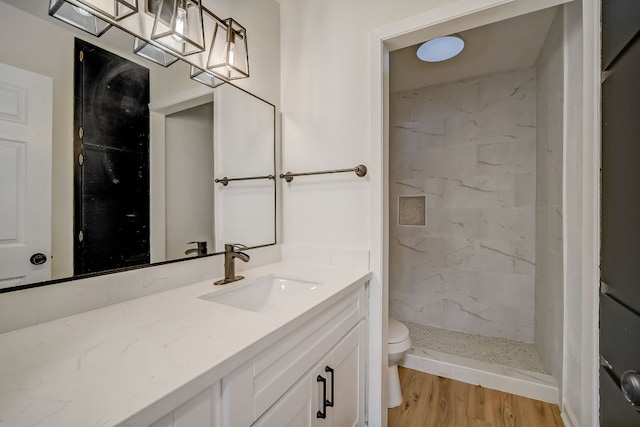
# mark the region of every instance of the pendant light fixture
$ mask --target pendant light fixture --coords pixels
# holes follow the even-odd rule
[[[164,67],[167,67],[178,61],[179,58],[148,42],[137,37],[135,37],[133,51],[135,54]]]
[[[246,29],[232,18],[221,20],[212,14],[215,21],[213,32],[212,40],[207,63],[207,69],[227,80],[232,80],[249,77],[248,47]]]
[[[157,11],[155,16],[151,39],[155,41],[180,56],[185,56],[197,53],[201,53],[205,50],[204,31],[201,2],[194,0],[160,0]]]
[[[246,28],[232,18],[221,19],[203,5],[203,0],[49,0],[49,15],[99,37],[112,26],[122,29],[134,36],[134,53],[166,68],[180,59],[192,66],[190,76],[194,80],[213,88],[232,80],[249,77],[248,41]],[[153,26],[145,25],[146,17],[134,16],[139,13],[151,15],[153,19]],[[129,19],[120,24],[120,20],[132,16],[137,19]]]
[[[113,20],[118,21],[138,12],[138,0],[73,0],[81,6],[85,6],[89,10],[93,10]]]
[[[50,0],[49,11],[49,15],[95,36],[99,37],[111,28],[111,24],[95,16],[87,10],[79,6],[77,6],[65,0]]]

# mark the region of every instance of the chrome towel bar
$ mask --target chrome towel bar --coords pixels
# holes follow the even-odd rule
[[[309,172],[297,173],[287,172],[278,176],[287,182],[291,182],[295,176],[306,176],[313,175],[328,174],[350,172],[355,172],[358,177],[364,177],[367,173],[367,167],[361,164],[353,168],[344,169],[328,170]]]
[[[257,180],[264,179],[273,180],[275,179],[274,175],[268,175],[264,176],[248,177],[232,178],[224,177],[220,179],[216,178],[214,181],[216,183],[220,183],[224,185],[225,186],[227,186],[229,182],[234,181],[238,181]]]

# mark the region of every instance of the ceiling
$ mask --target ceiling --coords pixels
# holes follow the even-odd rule
[[[420,44],[390,52],[390,93],[401,92],[429,86],[469,79],[486,75],[532,67],[536,61],[558,8],[554,7],[476,28],[459,33],[466,45],[464,50],[455,58],[438,63],[428,63],[420,61],[415,54]]]

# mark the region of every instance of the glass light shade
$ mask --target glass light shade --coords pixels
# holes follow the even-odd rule
[[[464,49],[465,43],[458,35],[451,35],[430,40],[422,44],[417,51],[417,55],[420,60],[427,62],[439,62],[450,59],[456,56]]]
[[[95,11],[113,20],[118,21],[138,12],[138,0],[75,0],[77,3]]]
[[[138,55],[157,64],[167,67],[176,62],[179,58],[171,54],[160,48],[155,46],[148,42],[135,36],[133,52]]]
[[[191,68],[190,75],[191,79],[212,88],[215,88],[225,83],[225,82],[212,73],[201,69],[192,65]]]
[[[201,2],[193,0],[160,0],[155,16],[151,39],[165,47],[180,56],[185,56],[197,53],[201,53],[205,50],[204,31]]]
[[[207,69],[227,80],[231,80],[249,77],[248,47],[246,29],[237,22],[231,18],[221,20],[213,15],[215,22],[211,46],[207,63]]]
[[[64,0],[50,0],[49,15],[58,19],[66,23],[98,37],[105,33],[112,26],[109,23],[95,16],[89,12]]]

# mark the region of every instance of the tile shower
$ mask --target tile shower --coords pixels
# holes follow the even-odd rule
[[[427,356],[431,350],[473,366],[478,361],[560,377],[562,332],[562,116],[563,112],[562,23],[560,12],[554,21],[536,62],[532,67],[394,94],[390,94],[389,201],[390,316],[408,324],[414,346],[410,354]]]

